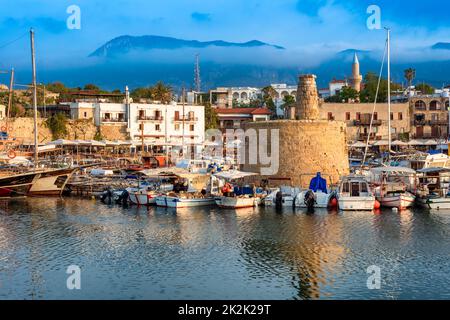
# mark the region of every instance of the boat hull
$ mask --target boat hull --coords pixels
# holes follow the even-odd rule
[[[345,211],[349,210],[354,211],[371,211],[374,209],[375,203],[375,197],[373,196],[370,196],[366,197],[339,197],[338,201],[339,207],[340,210],[344,210]]]
[[[156,203],[156,199],[157,195],[153,193],[145,192],[141,192],[137,191],[139,192],[129,192],[129,199],[132,204],[139,205],[147,205],[145,206],[157,204]]]
[[[403,193],[402,194],[383,196],[385,197],[378,197],[377,195],[377,199],[382,207],[391,207],[389,208],[395,207],[399,209],[404,209],[413,206],[415,201],[415,196],[411,194]]]
[[[159,196],[155,198],[156,205],[161,207],[178,208],[196,207],[214,205],[215,203],[215,199],[211,197],[203,198],[182,198],[170,196]]]
[[[330,200],[332,194],[328,194],[323,192],[314,192],[316,202],[315,200],[314,208],[327,208],[329,204]],[[295,199],[295,207],[303,208],[307,208],[307,205],[306,205],[304,200],[308,190],[300,192],[298,195]]]
[[[40,172],[38,177],[29,190],[28,193],[29,196],[60,196],[62,193],[67,183],[76,169],[73,168],[69,169],[62,169],[52,170]]]
[[[39,173],[33,172],[34,173],[29,173],[17,175],[12,176],[0,177],[0,198],[23,197],[27,195],[34,182],[39,178]]]
[[[221,196],[215,198],[215,203],[221,208],[230,209],[234,209],[245,208],[254,207],[258,206],[260,202],[260,198],[250,198],[230,197]]]
[[[422,206],[429,209],[442,210],[450,209],[450,198],[444,198],[438,197],[440,198],[418,198],[418,203]]]

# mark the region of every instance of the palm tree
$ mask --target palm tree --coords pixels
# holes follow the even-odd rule
[[[294,96],[290,95],[285,95],[283,99],[283,104],[282,102],[281,107],[283,110],[286,117],[286,113],[291,107],[295,106],[296,101]]]
[[[273,113],[271,114],[276,114],[276,107],[274,102],[274,98],[276,98],[278,93],[277,92],[272,86],[267,86],[262,89],[263,98],[263,102],[266,107]]]
[[[172,89],[169,85],[165,85],[163,82],[159,81],[152,89],[152,96],[154,99],[166,104],[171,102],[172,100]]]
[[[416,70],[412,68],[407,68],[409,69],[404,70],[404,76],[405,78],[408,82],[408,86],[409,90],[410,90],[412,83],[412,82],[416,76]]]

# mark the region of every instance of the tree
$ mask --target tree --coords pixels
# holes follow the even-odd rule
[[[349,102],[351,100],[357,100],[359,97],[359,92],[353,88],[348,86],[344,86],[340,91],[339,94],[340,100],[343,101]]]
[[[165,85],[163,82],[159,81],[151,90],[152,90],[152,95],[154,99],[166,104],[171,102],[172,100],[172,89],[169,85]]]
[[[54,93],[64,93],[69,91],[70,89],[66,87],[63,83],[59,82],[55,82],[51,83],[48,83],[46,86],[46,90],[47,90]]]
[[[283,109],[285,115],[290,108],[295,106],[296,102],[295,97],[291,95],[288,95],[284,96],[282,106],[281,104],[281,108]]]
[[[419,91],[423,94],[433,94],[435,91],[435,89],[430,85],[426,83],[422,83],[415,86],[415,89]]]
[[[267,86],[262,89],[263,98],[263,102],[266,107],[273,113],[271,114],[276,114],[276,107],[274,101],[277,95],[277,91],[271,86]]]
[[[100,91],[100,89],[97,85],[93,84],[87,84],[84,86],[84,90],[95,91]]]
[[[67,134],[67,120],[66,116],[62,113],[57,113],[51,117],[46,120],[46,124],[52,133],[53,137],[53,139],[57,139],[64,138]]]
[[[368,72],[364,79],[364,89],[360,93],[360,102],[366,102],[370,103],[374,102],[378,84],[379,76],[372,72]],[[382,78],[380,82],[380,86],[378,94],[377,102],[387,102],[387,93],[388,83],[387,79]],[[401,85],[395,83],[391,83],[391,90],[396,90],[401,89]]]
[[[408,88],[411,88],[412,84],[412,82],[414,79],[416,75],[416,70],[412,68],[407,68],[409,69],[404,70],[404,76],[408,83]]]
[[[207,101],[204,105],[205,107],[205,129],[214,129],[218,128],[219,124],[219,120],[216,111],[210,106],[212,105],[208,102]]]
[[[151,87],[146,87],[148,88],[142,87],[141,88],[137,88],[132,91],[131,94],[130,94],[133,99],[139,101],[137,100],[144,99],[153,99],[153,92]]]

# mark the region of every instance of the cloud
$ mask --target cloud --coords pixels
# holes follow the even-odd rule
[[[194,21],[199,22],[207,22],[211,21],[211,15],[208,13],[193,12],[191,15],[191,17]]]

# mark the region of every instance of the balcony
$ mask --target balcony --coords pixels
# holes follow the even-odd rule
[[[362,119],[358,120],[354,120],[354,125],[357,126],[370,126],[370,119]],[[380,126],[382,124],[382,120],[373,120],[372,125],[375,126]]]
[[[193,122],[198,121],[198,117],[192,117],[187,116],[183,117],[173,117],[172,120],[174,122]]]
[[[138,116],[137,119],[137,121],[157,121],[159,122],[164,120],[164,117],[162,116]]]
[[[367,140],[367,139],[369,135],[368,133],[360,133],[358,136],[358,140]],[[381,136],[377,136],[376,133],[370,133],[369,141],[370,140],[381,140]]]
[[[427,125],[427,121],[424,119],[415,119],[412,121],[412,125],[415,126],[422,126]]]
[[[446,119],[439,119],[435,120],[429,120],[429,125],[433,126],[434,125],[448,125],[449,121]]]
[[[107,123],[123,123],[128,121],[124,118],[113,118],[115,119],[107,118],[102,118],[101,121]]]

